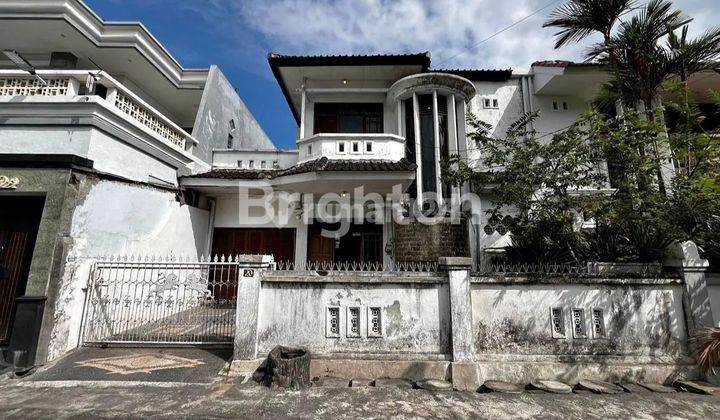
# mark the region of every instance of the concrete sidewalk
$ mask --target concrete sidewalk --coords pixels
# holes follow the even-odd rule
[[[685,393],[661,394],[656,393],[607,395],[581,394],[558,395],[554,394],[486,394],[453,391],[435,392],[412,389],[390,388],[330,388],[316,387],[302,391],[274,391],[252,383],[240,384],[238,380],[226,378],[210,384],[187,384],[169,383],[165,386],[134,382],[98,382],[6,380],[0,383],[0,418],[135,418],[139,417],[204,418],[437,418],[652,418],[716,418],[720,410],[720,397]]]

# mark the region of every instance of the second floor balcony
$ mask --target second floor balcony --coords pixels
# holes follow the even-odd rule
[[[405,138],[395,134],[385,133],[318,133],[297,141],[299,162],[325,157],[329,159],[354,160],[381,160],[398,161],[405,157]]]
[[[38,70],[38,74],[47,84],[23,71],[9,70],[0,70],[0,107],[6,104],[37,104],[37,110],[43,104],[50,106],[91,102],[97,104],[141,131],[149,141],[161,146],[169,146],[175,150],[189,153],[198,142],[192,135],[184,130],[169,118],[146,101],[105,72],[94,70]]]

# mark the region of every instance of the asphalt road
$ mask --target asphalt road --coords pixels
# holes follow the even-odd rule
[[[565,395],[537,394],[508,395],[450,391],[434,392],[412,389],[386,388],[313,388],[301,391],[274,391],[252,383],[240,384],[239,380],[228,378],[209,384],[156,383],[120,382],[29,381],[7,380],[0,382],[0,418],[131,418],[146,417],[169,418],[386,418],[564,418],[602,419],[615,418],[716,418],[720,412],[720,397],[685,393],[669,394],[625,394],[615,395],[576,394]]]

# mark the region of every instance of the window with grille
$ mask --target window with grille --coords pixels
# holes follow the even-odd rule
[[[347,307],[347,337],[354,338],[360,337],[360,307]]]
[[[327,307],[326,322],[326,337],[332,338],[336,338],[340,336],[340,307]]]
[[[593,330],[593,334],[594,338],[606,338],[606,333],[604,321],[604,315],[602,309],[594,308],[592,314]]]
[[[565,338],[565,327],[563,309],[559,307],[551,308],[551,322],[552,334],[553,338]]]
[[[574,308],[572,311],[573,335],[574,338],[585,338],[587,337],[585,325],[584,309],[578,308]]]
[[[381,307],[368,307],[368,337],[382,337],[382,330]]]

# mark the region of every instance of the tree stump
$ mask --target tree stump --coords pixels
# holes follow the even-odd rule
[[[309,352],[303,349],[292,348],[281,346],[277,346],[269,353],[264,380],[266,385],[271,388],[287,388],[298,389],[305,388],[310,386],[310,356]]]

